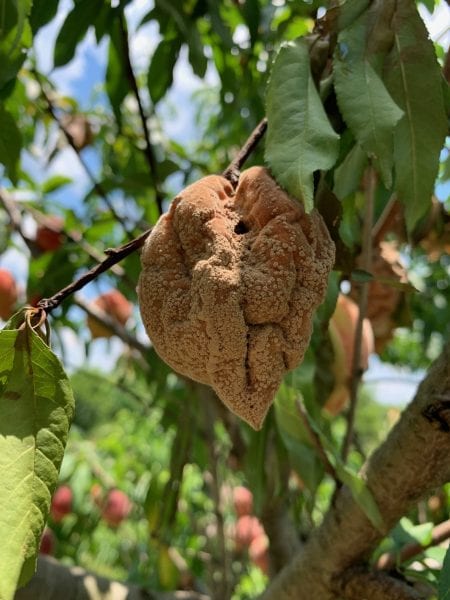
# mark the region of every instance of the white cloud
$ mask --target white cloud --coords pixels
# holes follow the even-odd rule
[[[158,26],[156,22],[151,22],[143,26],[135,33],[130,36],[130,53],[132,65],[136,73],[139,73],[147,70],[150,63],[150,59],[161,38],[158,32]]]

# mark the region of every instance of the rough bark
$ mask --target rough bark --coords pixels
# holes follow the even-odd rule
[[[426,597],[401,580],[395,579],[384,573],[378,572],[368,572],[361,569],[357,569],[347,573],[348,576],[342,580],[341,587],[341,595],[347,600],[363,600],[367,599],[374,600],[422,600]]]
[[[96,575],[78,567],[67,567],[59,563],[53,558],[41,555],[38,560],[37,572],[27,585],[16,592],[14,600],[147,600],[209,600],[209,596],[193,592],[183,591],[168,593],[147,591],[136,586],[115,581]]]
[[[263,596],[264,600],[333,600],[342,597],[342,582],[348,569],[366,561],[370,553],[382,538],[408,510],[411,506],[429,491],[450,480],[450,345],[448,345],[432,366],[419,388],[415,397],[385,441],[368,460],[363,469],[362,474],[378,505],[385,524],[385,532],[377,531],[357,504],[346,486],[342,487],[321,526],[312,533],[310,539],[273,581]],[[379,593],[372,598],[380,598]],[[394,597],[387,594],[386,599]]]
[[[264,508],[261,518],[265,530],[270,542],[269,548],[270,562],[270,569],[273,574],[277,573],[288,564],[292,557],[300,548],[300,541],[296,531],[288,515],[288,507],[284,501],[280,501]]]

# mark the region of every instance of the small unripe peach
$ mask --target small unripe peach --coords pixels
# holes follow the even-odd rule
[[[122,326],[126,324],[132,313],[132,304],[117,290],[111,290],[97,297],[92,303],[93,307],[99,309]],[[115,335],[111,330],[105,327],[93,318],[88,315],[87,324],[91,333],[92,338],[104,337],[109,338]]]
[[[132,508],[132,504],[127,495],[123,491],[116,489],[112,489],[108,494],[102,509],[102,517],[110,526],[115,527],[119,525],[128,515]]]
[[[254,539],[260,535],[264,535],[264,528],[257,517],[249,515],[242,515],[237,521],[234,536],[236,547],[239,549],[249,546]]]
[[[44,531],[41,538],[39,550],[39,553],[49,555],[53,555],[55,546],[55,536],[53,532],[49,527],[45,527]]]
[[[59,522],[68,514],[72,512],[72,504],[73,496],[71,488],[67,485],[63,485],[58,487],[53,496],[51,504],[50,513],[52,518],[54,522]]]
[[[240,517],[244,515],[251,515],[253,508],[253,495],[251,491],[247,488],[243,486],[238,486],[233,489],[233,499],[234,507],[236,514]]]
[[[36,244],[40,250],[44,252],[49,251],[54,251],[60,248],[62,245],[64,238],[63,234],[61,232],[65,221],[60,217],[55,215],[51,215],[46,218],[48,225],[42,224],[38,226],[36,233]]]
[[[17,286],[13,275],[7,269],[0,268],[0,319],[6,320],[10,318],[14,311],[14,306],[17,302],[18,294]]]

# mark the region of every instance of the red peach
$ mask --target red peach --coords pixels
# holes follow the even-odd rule
[[[97,297],[92,303],[94,307],[106,313],[110,317],[116,321],[121,325],[125,325],[132,313],[132,304],[117,290],[111,290]],[[102,325],[92,317],[88,317],[87,324],[90,330],[92,338],[104,337],[109,338],[114,335],[112,331]]]
[[[6,320],[10,318],[14,311],[14,306],[17,302],[18,294],[17,286],[14,278],[10,271],[0,268],[0,319]]]
[[[260,535],[264,535],[264,528],[257,517],[248,515],[242,515],[237,521],[234,535],[236,547],[239,549],[249,546],[254,539]]]
[[[269,554],[268,550],[269,544],[269,540],[265,534],[261,534],[256,537],[252,541],[249,546],[249,557],[252,562],[257,566],[267,575],[269,571]]]
[[[49,251],[54,251],[60,248],[62,245],[64,238],[63,234],[61,232],[65,221],[60,217],[55,215],[51,215],[46,218],[48,225],[42,224],[38,226],[36,233],[36,244],[40,250],[44,252]]]
[[[107,523],[112,527],[118,526],[128,515],[132,508],[132,504],[127,495],[123,491],[116,489],[112,489],[108,494],[102,509],[102,516]]]
[[[39,550],[39,553],[49,555],[53,555],[55,547],[55,536],[53,532],[49,527],[45,527],[44,531],[41,538]]]
[[[53,520],[58,523],[68,514],[72,512],[72,504],[73,496],[71,488],[67,485],[63,485],[58,487],[53,496],[51,504],[50,513]]]
[[[244,515],[251,515],[253,508],[253,495],[251,491],[247,488],[243,486],[238,486],[233,489],[233,501],[236,514],[240,517]]]

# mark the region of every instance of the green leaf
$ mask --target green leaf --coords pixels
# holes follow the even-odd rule
[[[188,45],[189,53],[188,58],[194,72],[199,77],[203,78],[206,72],[207,64],[207,60],[204,54],[202,42],[195,22],[192,22],[188,30],[188,34],[186,40]]]
[[[374,276],[371,273],[361,269],[354,269],[351,273],[351,279],[352,281],[360,283],[364,283],[369,282],[374,280]]]
[[[283,383],[279,390],[275,399],[275,416],[278,429],[282,440],[287,450],[293,467],[308,488],[312,493],[316,490],[323,477],[324,469],[311,442],[310,435],[300,417],[298,409],[296,405],[297,400],[301,395],[298,388],[294,389]]]
[[[73,9],[67,16],[59,32],[55,43],[54,54],[54,66],[59,67],[68,63],[74,56],[77,44],[83,39],[87,32],[88,28],[92,25],[95,18],[101,10],[103,4],[102,0],[80,0],[75,5]]]
[[[30,24],[34,35],[42,27],[52,20],[56,14],[59,2],[59,0],[33,0],[33,4],[32,9],[30,16]]]
[[[15,183],[17,182],[17,168],[20,157],[20,153],[22,144],[22,136],[11,114],[5,110],[3,106],[0,103],[0,162],[5,166],[7,173],[11,180]]]
[[[15,77],[26,57],[26,51],[31,46],[32,38],[31,29],[26,18],[31,8],[31,0],[24,0],[20,2],[12,0],[3,0],[0,4],[0,89],[2,88]]]
[[[370,37],[369,22],[369,13],[365,12],[349,27],[339,34],[334,59],[333,70],[335,78],[335,88],[340,112],[357,141],[373,160],[382,177],[385,186],[389,189],[392,184],[393,150],[393,131],[403,112],[393,101],[371,62],[372,58],[367,49],[367,41]]]
[[[121,105],[129,89],[122,58],[123,52],[123,45],[121,37],[120,24],[119,19],[115,19],[111,28],[106,76],[106,90],[117,122],[120,128],[121,120]]]
[[[62,175],[54,175],[47,179],[42,185],[42,193],[47,194],[57,190],[66,185],[72,183],[72,178]]]
[[[171,85],[173,80],[173,70],[176,63],[181,45],[181,41],[178,39],[162,40],[157,47],[153,55],[150,65],[148,75],[148,86],[151,98],[155,105],[165,94],[168,89]]]
[[[337,20],[337,29],[342,30],[349,26],[360,16],[363,11],[365,11],[369,4],[369,0],[346,0],[337,7],[335,7],[330,11],[335,11],[336,14],[331,16],[332,21]]]
[[[310,72],[308,45],[304,39],[282,46],[274,62],[267,93],[267,106],[268,128],[265,153],[265,157],[277,181],[292,195],[303,201],[307,213],[313,209],[313,172],[322,169],[328,169],[333,166],[338,156],[339,146],[339,137],[332,128],[325,112]]]
[[[447,125],[441,81],[441,70],[437,62],[433,45],[429,38],[423,22],[418,14],[414,3],[409,0],[398,0],[392,20],[394,35],[394,46],[387,58],[385,69],[385,83],[393,99],[403,110],[405,114],[398,124],[394,135],[394,162],[396,175],[395,186],[399,199],[404,203],[407,228],[411,232],[417,222],[430,208],[434,182],[438,172],[440,152],[446,135]]]
[[[359,144],[355,144],[338,167],[334,171],[334,183],[333,192],[341,201],[354,193],[358,188],[368,161],[367,156]]]
[[[344,465],[340,461],[336,461],[335,468],[339,478],[350,490],[355,501],[360,507],[377,530],[383,533],[386,529],[380,512],[371,492],[367,486],[366,482],[357,474],[350,470],[350,468]]]
[[[74,407],[73,397],[67,378],[59,361],[38,334],[34,331],[28,318],[22,314],[13,317],[0,334],[0,504],[2,508],[0,515],[0,534],[3,541],[0,553],[0,599],[12,600],[17,585],[26,584],[26,578],[32,574],[32,566],[36,560],[40,538],[48,515],[52,492],[56,483]]]
[[[443,563],[442,569],[440,574],[438,588],[438,600],[450,600],[450,546],[447,550]]]

